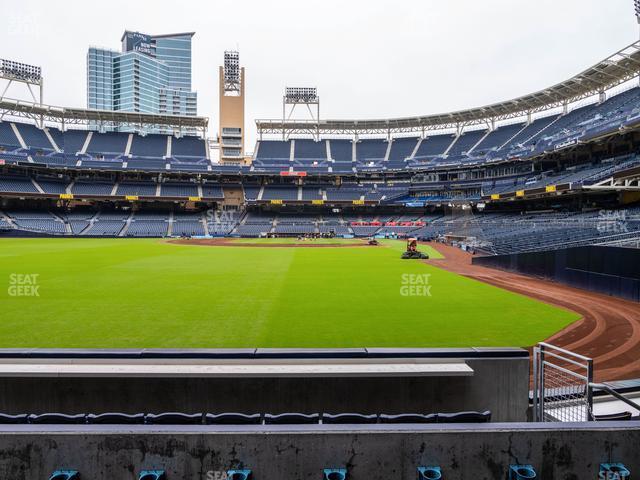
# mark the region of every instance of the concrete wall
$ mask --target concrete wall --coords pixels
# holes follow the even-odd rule
[[[640,471],[640,422],[610,422],[597,424],[501,424],[436,426],[405,426],[401,429],[380,425],[365,427],[344,426],[286,427],[235,428],[133,426],[129,428],[80,426],[65,428],[61,426],[0,426],[0,477],[15,480],[47,479],[52,470],[62,467],[80,470],[82,479],[135,479],[141,469],[165,469],[168,479],[215,479],[215,473],[241,467],[252,468],[255,480],[267,479],[320,480],[323,467],[348,467],[350,480],[415,480],[417,466],[441,465],[444,479],[507,479],[509,464],[532,464],[542,480],[585,480],[598,478],[598,467],[600,462],[623,462],[635,474]]]
[[[7,377],[0,378],[0,412],[13,414],[54,412],[67,413],[136,412],[150,413],[168,411],[193,412],[215,412],[271,413],[294,412],[423,413],[451,412],[469,410],[492,410],[494,421],[525,421],[528,404],[529,359],[526,351],[520,351],[523,355],[511,358],[467,358],[466,362],[475,371],[472,377],[413,377],[267,378],[162,378]]]
[[[546,278],[574,287],[593,291],[634,301],[640,301],[640,272],[637,267],[640,263],[640,249],[604,246],[586,246],[547,251],[519,253],[473,258],[474,264]]]

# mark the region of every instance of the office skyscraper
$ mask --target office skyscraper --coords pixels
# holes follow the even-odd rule
[[[113,50],[90,47],[87,56],[87,108],[97,109],[160,114],[197,116],[197,93],[191,90],[191,43],[194,32],[162,35],[149,35],[137,32],[125,31],[121,39],[122,47],[120,52]],[[132,128],[123,128],[120,130],[136,130]]]

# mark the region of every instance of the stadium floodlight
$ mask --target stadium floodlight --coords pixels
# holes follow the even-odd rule
[[[0,78],[5,84],[0,95],[0,101],[4,100],[11,85],[15,82],[26,86],[34,104],[41,106],[43,105],[43,80],[41,67],[6,59],[0,59]],[[42,115],[39,119],[40,128],[44,126],[44,120]],[[38,87],[39,95],[36,95],[32,86]]]
[[[317,93],[317,88],[313,87],[286,87],[285,92],[285,102],[289,104],[315,104],[319,102],[319,99]]]
[[[241,73],[239,59],[239,51],[224,51],[224,88],[225,92],[239,92],[241,87]]]
[[[640,24],[640,0],[634,0],[634,4],[636,17],[639,24]]]
[[[309,129],[307,133],[312,133],[315,139],[319,141],[320,107],[320,101],[316,87],[286,87],[283,97],[283,109],[282,126],[292,118],[294,111],[298,105],[306,105],[310,117]],[[287,139],[285,129],[283,129],[283,140]],[[316,105],[315,114],[310,106]],[[287,115],[287,105],[291,106]]]
[[[41,67],[27,64],[5,59],[0,59],[0,76],[5,79],[19,81],[39,85],[42,81],[42,74]]]

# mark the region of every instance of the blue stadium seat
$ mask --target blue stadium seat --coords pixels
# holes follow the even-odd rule
[[[145,417],[145,423],[157,425],[166,424],[186,425],[187,424],[202,424],[203,417],[203,413],[190,414],[175,412],[165,412],[167,413],[153,414],[147,414]]]
[[[437,423],[485,423],[490,422],[491,418],[491,411],[477,412],[469,411],[467,412],[445,413],[438,413],[437,418]]]
[[[380,423],[437,423],[438,414],[430,414],[426,415],[420,414],[407,413],[403,414],[380,414],[379,419]]]
[[[372,424],[377,423],[377,415],[373,414],[367,415],[355,413],[350,413],[330,414],[324,413],[322,416],[322,424]]]
[[[164,470],[142,470],[138,476],[138,480],[166,480],[166,474]]]
[[[18,415],[2,414],[0,412],[0,424],[22,424],[28,422],[28,414],[16,414]]]
[[[311,414],[293,413],[274,414],[265,414],[264,417],[265,424],[315,424],[319,423],[319,414],[315,413]]]
[[[249,469],[235,469],[227,471],[227,480],[251,480],[252,476],[252,471]]]
[[[418,480],[440,480],[442,477],[441,468],[438,466],[426,466],[417,468],[418,474]]]
[[[53,472],[49,478],[49,480],[79,480],[80,478],[79,472],[75,470],[57,470]]]
[[[261,424],[261,414],[251,414],[233,413],[212,414],[209,413],[205,415],[205,424],[224,425],[236,425]]]
[[[30,424],[82,424],[86,423],[86,414],[79,414],[71,415],[59,413],[46,413],[44,414],[31,414],[28,419]]]
[[[529,480],[534,479],[538,476],[533,466],[529,465],[509,465],[509,480]]]
[[[145,414],[141,413],[134,414],[116,413],[103,413],[101,414],[91,414],[87,415],[87,423],[94,424],[143,424],[145,420]]]
[[[323,471],[323,480],[346,480],[347,474],[347,468],[324,468]]]

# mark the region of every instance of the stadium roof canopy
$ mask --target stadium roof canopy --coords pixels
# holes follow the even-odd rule
[[[208,124],[208,117],[167,115],[116,111],[58,107],[47,105],[41,105],[36,103],[4,98],[0,102],[0,120],[6,115],[30,118],[39,121],[60,123],[64,128],[64,124],[85,124],[89,122],[107,126],[160,126],[173,128],[177,130],[186,129],[192,129],[206,131]]]
[[[435,115],[389,119],[300,121],[296,120],[256,120],[258,134],[319,134],[323,133],[330,134],[386,133],[409,132],[461,127],[484,124],[520,117],[567,105],[606,91],[630,80],[640,74],[640,40],[626,47],[593,66],[565,81],[543,90],[510,100],[482,107]]]

